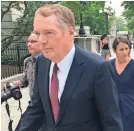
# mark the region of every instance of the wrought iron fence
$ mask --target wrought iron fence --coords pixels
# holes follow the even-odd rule
[[[29,56],[29,54],[26,46],[24,42],[21,43],[20,41],[19,43],[10,45],[6,50],[2,52],[1,57],[1,79],[12,76],[13,75],[18,74],[23,72],[23,62],[25,58]]]

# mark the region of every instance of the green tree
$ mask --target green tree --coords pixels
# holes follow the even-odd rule
[[[121,17],[115,17],[116,25],[118,32],[119,30],[122,31],[127,31],[128,30],[127,23],[126,19],[124,17],[120,16]]]
[[[104,13],[100,14],[99,11],[99,10],[103,9],[104,5],[104,1],[103,3],[97,2],[90,2],[87,8],[87,11],[85,13],[85,19],[84,23],[89,26],[90,26],[91,30],[91,32],[94,32],[98,34],[101,34],[107,31],[104,30],[106,29],[105,26],[105,17]]]
[[[95,1],[86,2],[86,4],[84,5],[81,4],[80,1],[62,1],[58,3],[62,5],[63,5],[69,8],[73,11],[75,18],[75,23],[76,25],[80,25],[80,13],[82,13],[83,17],[83,24],[86,26],[90,26],[92,32],[96,31],[97,34],[101,34],[106,32],[106,24],[104,12],[103,14],[99,14],[99,10],[104,8],[104,6],[105,2]],[[23,25],[22,27],[27,27],[28,30],[24,33],[28,35],[31,32],[33,27],[32,26],[34,14],[36,9],[41,6],[47,3],[46,2],[36,1],[37,2],[31,1],[29,1],[27,6],[30,10],[27,11],[27,15],[28,14],[25,19],[23,18],[18,20],[19,24]],[[110,31],[112,21],[110,17],[109,22],[109,29]],[[55,3],[54,2],[50,1],[46,4]],[[26,25],[26,23],[30,23],[27,26]],[[21,30],[25,30],[22,28],[21,28]]]
[[[17,10],[22,12],[27,9],[27,5],[26,1],[7,1],[8,4],[4,5],[6,4],[2,4],[1,9],[1,22],[3,19],[5,14],[9,12],[11,9],[12,8],[18,9]],[[13,42],[14,36],[17,36],[18,34],[18,30],[17,32],[18,28],[22,28],[18,25],[17,26],[12,32],[10,35],[11,36],[8,36],[2,39],[1,41],[2,45],[1,43],[1,49],[2,47],[1,53],[3,53],[6,48],[8,48],[9,45]],[[22,5],[23,3],[24,7],[23,9],[22,6],[19,5]],[[26,16],[24,15],[21,17],[23,18]]]
[[[34,14],[37,8],[38,8],[43,5],[51,3],[56,3],[51,1],[50,2],[44,1],[46,2],[42,1],[9,1],[8,0],[9,4],[7,7],[3,7],[1,10],[2,19],[0,20],[2,20],[5,14],[9,12],[11,8],[14,8],[18,10],[23,12],[23,16],[17,19],[17,23],[15,28],[12,32],[10,36],[8,36],[1,40],[2,44],[2,49],[1,53],[4,52],[5,49],[8,48],[13,41],[15,36],[19,37],[17,39],[18,42],[23,36],[28,36],[31,32],[33,29],[33,20]],[[23,9],[20,5],[23,5],[24,7]]]
[[[32,32],[33,28],[33,19],[36,9],[43,5],[53,3],[58,3],[54,1],[10,1],[9,7],[7,11],[1,11],[2,15],[2,19],[4,15],[5,14],[9,11],[11,7],[14,8],[18,9],[16,10],[20,10],[23,12],[23,16],[17,19],[17,25],[16,27],[11,34],[11,35],[3,39],[2,38],[2,43],[5,43],[3,44],[2,45],[2,51],[3,51],[13,42],[14,36],[18,36],[18,41],[20,40],[22,36],[27,36]],[[81,21],[80,20],[80,13],[82,13],[83,17],[83,24],[86,26],[90,26],[92,32],[95,32],[96,30],[96,34],[100,34],[105,33],[105,18],[104,14],[99,14],[99,10],[104,8],[104,3],[106,2],[95,1],[91,1],[85,2],[87,3],[83,5],[79,2],[81,1],[60,1],[59,4],[66,6],[71,9],[74,13],[76,21],[76,25],[79,25]],[[18,5],[23,4],[24,6],[24,8],[23,9]],[[111,22],[111,21],[109,18],[109,26]],[[109,27],[110,29],[110,26]]]
[[[3,4],[1,7],[1,21],[2,21],[5,14],[9,12],[11,8],[15,8],[20,11],[21,11],[25,10],[19,5],[24,4],[25,4],[25,2],[19,1],[20,2],[14,1],[8,1],[7,0],[8,4]]]
[[[106,32],[106,26],[105,28],[106,24],[105,17],[104,13],[100,14],[99,15],[99,10],[103,9],[104,7],[105,2],[99,1],[90,1],[84,2],[84,4],[81,3],[83,2],[77,1],[65,1],[61,3],[62,5],[66,6],[72,10],[75,16],[76,24],[76,25],[80,25],[81,20],[80,19],[80,13],[82,13],[83,19],[83,25],[88,26],[90,27],[91,31],[91,32],[98,34],[102,34]],[[109,26],[110,24],[109,28],[110,30],[111,24],[111,20],[109,20]]]
[[[75,20],[75,24],[79,24],[80,22],[80,18],[79,20],[80,16],[80,11],[82,8],[82,7],[79,1],[62,1],[60,4],[67,7],[72,10],[73,14],[74,12]]]
[[[127,1],[123,2],[123,3],[125,10],[123,13],[123,16],[126,18],[127,22],[128,31],[133,34],[134,34],[134,1]]]

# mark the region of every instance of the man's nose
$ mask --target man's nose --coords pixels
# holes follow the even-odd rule
[[[27,46],[31,46],[31,42],[29,42],[28,41]]]

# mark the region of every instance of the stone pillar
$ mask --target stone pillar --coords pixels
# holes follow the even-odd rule
[[[91,51],[97,53],[98,51],[98,40],[100,40],[96,37],[92,37],[91,40]]]
[[[79,45],[79,47],[83,48],[81,49],[91,50],[91,39],[88,37],[75,37],[75,44]]]
[[[80,47],[89,51],[97,53],[98,51],[98,39],[99,41],[98,37],[75,37],[75,43],[80,46]]]

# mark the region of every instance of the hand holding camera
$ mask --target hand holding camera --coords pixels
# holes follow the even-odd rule
[[[22,98],[22,94],[21,93],[20,88],[17,84],[11,83],[7,83],[5,87],[4,92],[1,93],[1,104],[6,101],[12,97],[16,100],[18,100]]]

